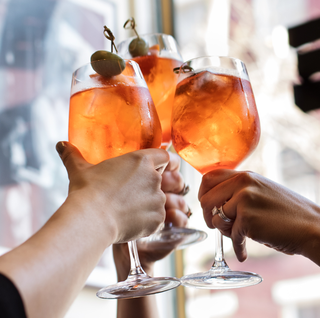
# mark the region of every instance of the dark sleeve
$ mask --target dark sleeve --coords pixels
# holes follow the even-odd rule
[[[12,281],[5,276],[0,273],[0,318],[26,318],[23,302],[19,293]]]

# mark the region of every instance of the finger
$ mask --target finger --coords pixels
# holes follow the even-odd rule
[[[241,262],[245,261],[247,258],[246,241],[246,237],[243,232],[243,230],[239,227],[237,223],[235,223],[232,229],[231,240],[232,238],[233,243],[233,247],[238,260]]]
[[[179,172],[181,159],[178,155],[170,152],[168,152],[170,159],[170,160],[162,176],[162,182],[161,187],[164,192],[179,193],[184,186],[184,181],[182,176]]]
[[[169,156],[168,152],[162,149],[148,148],[150,149],[145,149],[139,150],[136,152],[140,152],[146,156],[153,161],[154,167],[160,174],[162,174],[169,162]]]
[[[181,191],[184,187],[184,180],[181,174],[177,171],[169,171],[165,170],[162,176],[161,188],[164,192],[168,192],[177,194],[181,192]]]
[[[56,146],[56,149],[63,163],[66,168],[69,178],[70,180],[70,176],[74,173],[86,167],[91,166],[91,164],[86,161],[83,157],[78,148],[69,142],[64,141],[62,142],[58,142]]]
[[[180,169],[181,159],[177,154],[170,152],[168,152],[170,159],[168,166],[167,165],[166,171],[179,171]]]
[[[236,219],[236,213],[237,205],[235,204],[235,200],[232,199],[222,206],[222,208],[224,215],[233,221],[227,222],[222,219],[219,215],[219,213],[212,216],[212,225],[216,228],[220,230],[223,235],[231,238],[233,242],[233,247],[238,260],[242,262],[246,260],[247,257],[246,244],[245,245],[246,239],[245,230],[241,222],[240,218]]]
[[[178,209],[169,209],[167,210],[166,211],[166,216],[165,223],[171,223],[173,226],[178,227],[186,227],[188,222],[188,219],[187,214]]]
[[[166,202],[165,206],[166,212],[166,223],[171,223],[176,226],[180,227],[184,227],[187,225],[188,219],[187,215],[185,214],[188,212],[189,208],[183,197],[175,194],[167,193],[166,196]]]
[[[231,222],[227,222],[220,217],[219,212],[214,215],[212,215],[212,210],[211,213],[211,221],[212,225],[214,228],[218,228],[222,234],[228,237],[231,237],[233,228],[234,220],[235,222],[235,217],[233,218],[232,219],[230,215],[235,215],[235,213],[230,213],[230,211],[234,209],[232,203],[228,203],[231,201],[223,205],[222,206],[222,210],[225,216],[231,220],[233,220]]]
[[[168,209],[172,208],[174,209],[178,209],[185,213],[187,213],[189,208],[183,196],[178,195],[171,193],[166,193],[166,199],[165,208]]]
[[[207,192],[200,198],[200,202],[203,210],[203,215],[206,223],[209,228],[213,228],[217,226],[213,221],[212,211],[214,207],[220,208],[218,207],[223,206],[225,211],[226,203],[230,205],[236,201],[231,198],[237,193],[238,187],[237,183],[235,182],[234,178],[230,178],[220,183],[213,188]],[[228,214],[225,215],[231,220],[235,220],[236,216],[236,206],[231,206],[233,207],[228,209]]]
[[[237,175],[238,172],[233,170],[225,169],[219,169],[209,172],[203,176],[198,195],[199,201],[203,195],[204,195],[213,188],[222,182],[227,180]]]

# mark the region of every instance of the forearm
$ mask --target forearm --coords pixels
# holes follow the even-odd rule
[[[308,258],[319,266],[320,266],[320,207],[312,204],[312,205],[308,207],[311,211],[310,210],[310,215],[314,216],[314,219],[310,219],[308,223],[307,229],[305,230],[306,234],[306,238],[305,242],[302,247],[302,255]]]
[[[149,295],[151,296],[140,297],[142,298],[126,299],[118,300],[117,311],[117,318],[159,318],[156,301],[156,295]]]
[[[37,318],[48,317],[63,317],[68,308],[84,285],[87,278],[99,260],[105,248],[112,243],[113,235],[102,234],[102,229],[91,220],[86,203],[76,196],[70,197],[44,226],[32,237],[20,246],[0,258],[0,271],[11,279],[19,290],[23,299],[28,317]]]

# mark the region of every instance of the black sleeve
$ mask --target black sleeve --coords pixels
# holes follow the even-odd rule
[[[11,280],[10,280],[5,276],[0,273],[0,318],[26,318],[23,302],[19,293],[17,289]]]

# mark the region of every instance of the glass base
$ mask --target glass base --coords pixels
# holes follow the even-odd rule
[[[251,272],[233,271],[228,268],[213,268],[206,272],[198,273],[184,276],[180,279],[182,286],[204,289],[229,289],[246,287],[251,286],[258,284],[263,281],[262,277],[257,274]]]
[[[202,241],[206,239],[208,234],[203,231],[194,229],[187,228],[183,228],[171,226],[165,226],[163,229],[146,238],[143,238],[138,241],[141,243],[145,243],[149,245],[147,246],[153,248],[170,249],[183,249],[188,246]]]
[[[173,289],[177,287],[181,284],[179,279],[171,277],[151,277],[147,275],[136,275],[134,276],[128,277],[128,279],[122,282],[100,289],[96,294],[99,298],[108,299],[119,299],[136,298],[154,294],[159,293]]]

